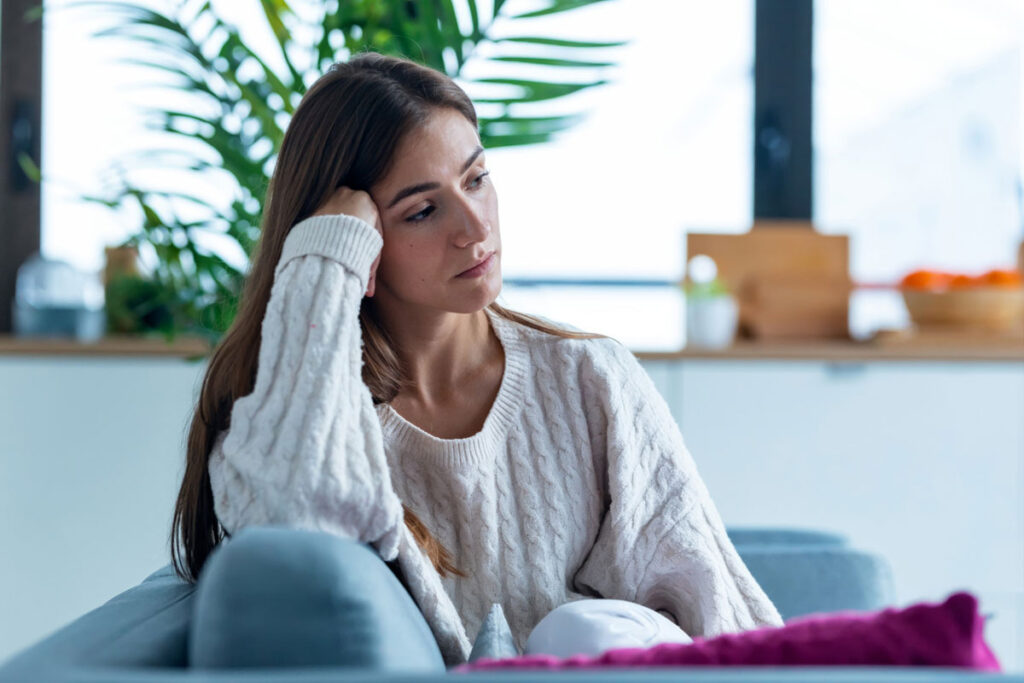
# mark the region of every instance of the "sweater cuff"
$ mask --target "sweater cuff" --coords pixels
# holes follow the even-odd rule
[[[322,215],[307,218],[295,225],[287,235],[277,267],[278,271],[291,259],[306,255],[319,255],[338,262],[356,274],[364,285],[368,283],[370,266],[382,249],[383,239],[377,231],[362,219],[347,215]]]

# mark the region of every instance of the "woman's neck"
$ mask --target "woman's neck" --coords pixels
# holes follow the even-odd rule
[[[382,323],[394,342],[407,372],[407,386],[400,391],[400,396],[428,406],[446,403],[472,385],[481,373],[486,373],[504,360],[503,348],[491,328],[486,312],[482,310],[466,314],[424,310],[416,311],[389,311],[385,309],[377,311]]]

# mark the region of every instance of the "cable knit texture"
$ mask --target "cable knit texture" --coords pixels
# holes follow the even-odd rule
[[[371,543],[386,560],[396,559],[449,664],[465,662],[471,648],[467,634],[476,634],[492,603],[501,603],[520,650],[533,627],[553,608],[575,599],[599,597],[634,601],[671,616],[689,636],[709,636],[783,622],[736,553],[666,404],[632,353],[611,339],[565,340],[487,313],[506,355],[501,387],[480,432],[465,439],[439,439],[412,425],[387,404],[375,406],[361,377],[361,341],[358,312],[372,263],[383,242],[367,223],[347,215],[304,219],[288,234],[264,319],[255,390],[234,403],[229,430],[218,436],[208,465],[218,519],[229,533],[252,524],[279,524],[327,531]],[[401,501],[410,506],[451,553],[466,577],[439,577],[402,522]]]

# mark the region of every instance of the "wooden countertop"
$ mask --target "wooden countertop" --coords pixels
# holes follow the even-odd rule
[[[921,341],[909,338],[881,339],[874,341],[831,340],[791,341],[740,341],[724,351],[687,348],[678,350],[662,349],[633,349],[640,360],[666,361],[687,360],[774,360],[848,362],[902,361],[970,362],[1024,362],[1024,342],[1013,339]],[[108,337],[94,343],[83,343],[62,339],[31,339],[0,335],[0,356],[150,357],[199,358],[209,353],[209,345],[202,339],[181,337],[170,343],[161,338]]]
[[[635,350],[637,357],[644,360],[777,360],[843,362],[880,362],[903,361],[940,362],[1024,362],[1024,344],[1008,342],[934,345],[909,342],[898,344],[882,344],[869,341],[819,341],[793,342],[773,341],[769,342],[741,341],[724,350],[685,349],[677,351],[657,351]]]
[[[73,339],[21,338],[9,335],[0,335],[0,356],[69,356],[92,357],[167,357],[190,358],[207,355],[211,347],[202,339],[181,337],[169,342],[162,338],[143,338],[128,336],[109,336],[92,343],[79,342]]]

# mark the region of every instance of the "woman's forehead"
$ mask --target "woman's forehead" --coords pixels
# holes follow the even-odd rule
[[[405,181],[417,181],[424,172],[460,174],[465,161],[475,153],[481,142],[473,125],[460,113],[454,110],[441,110],[430,117],[427,122],[409,132],[396,149],[396,157],[386,180],[398,183]]]

